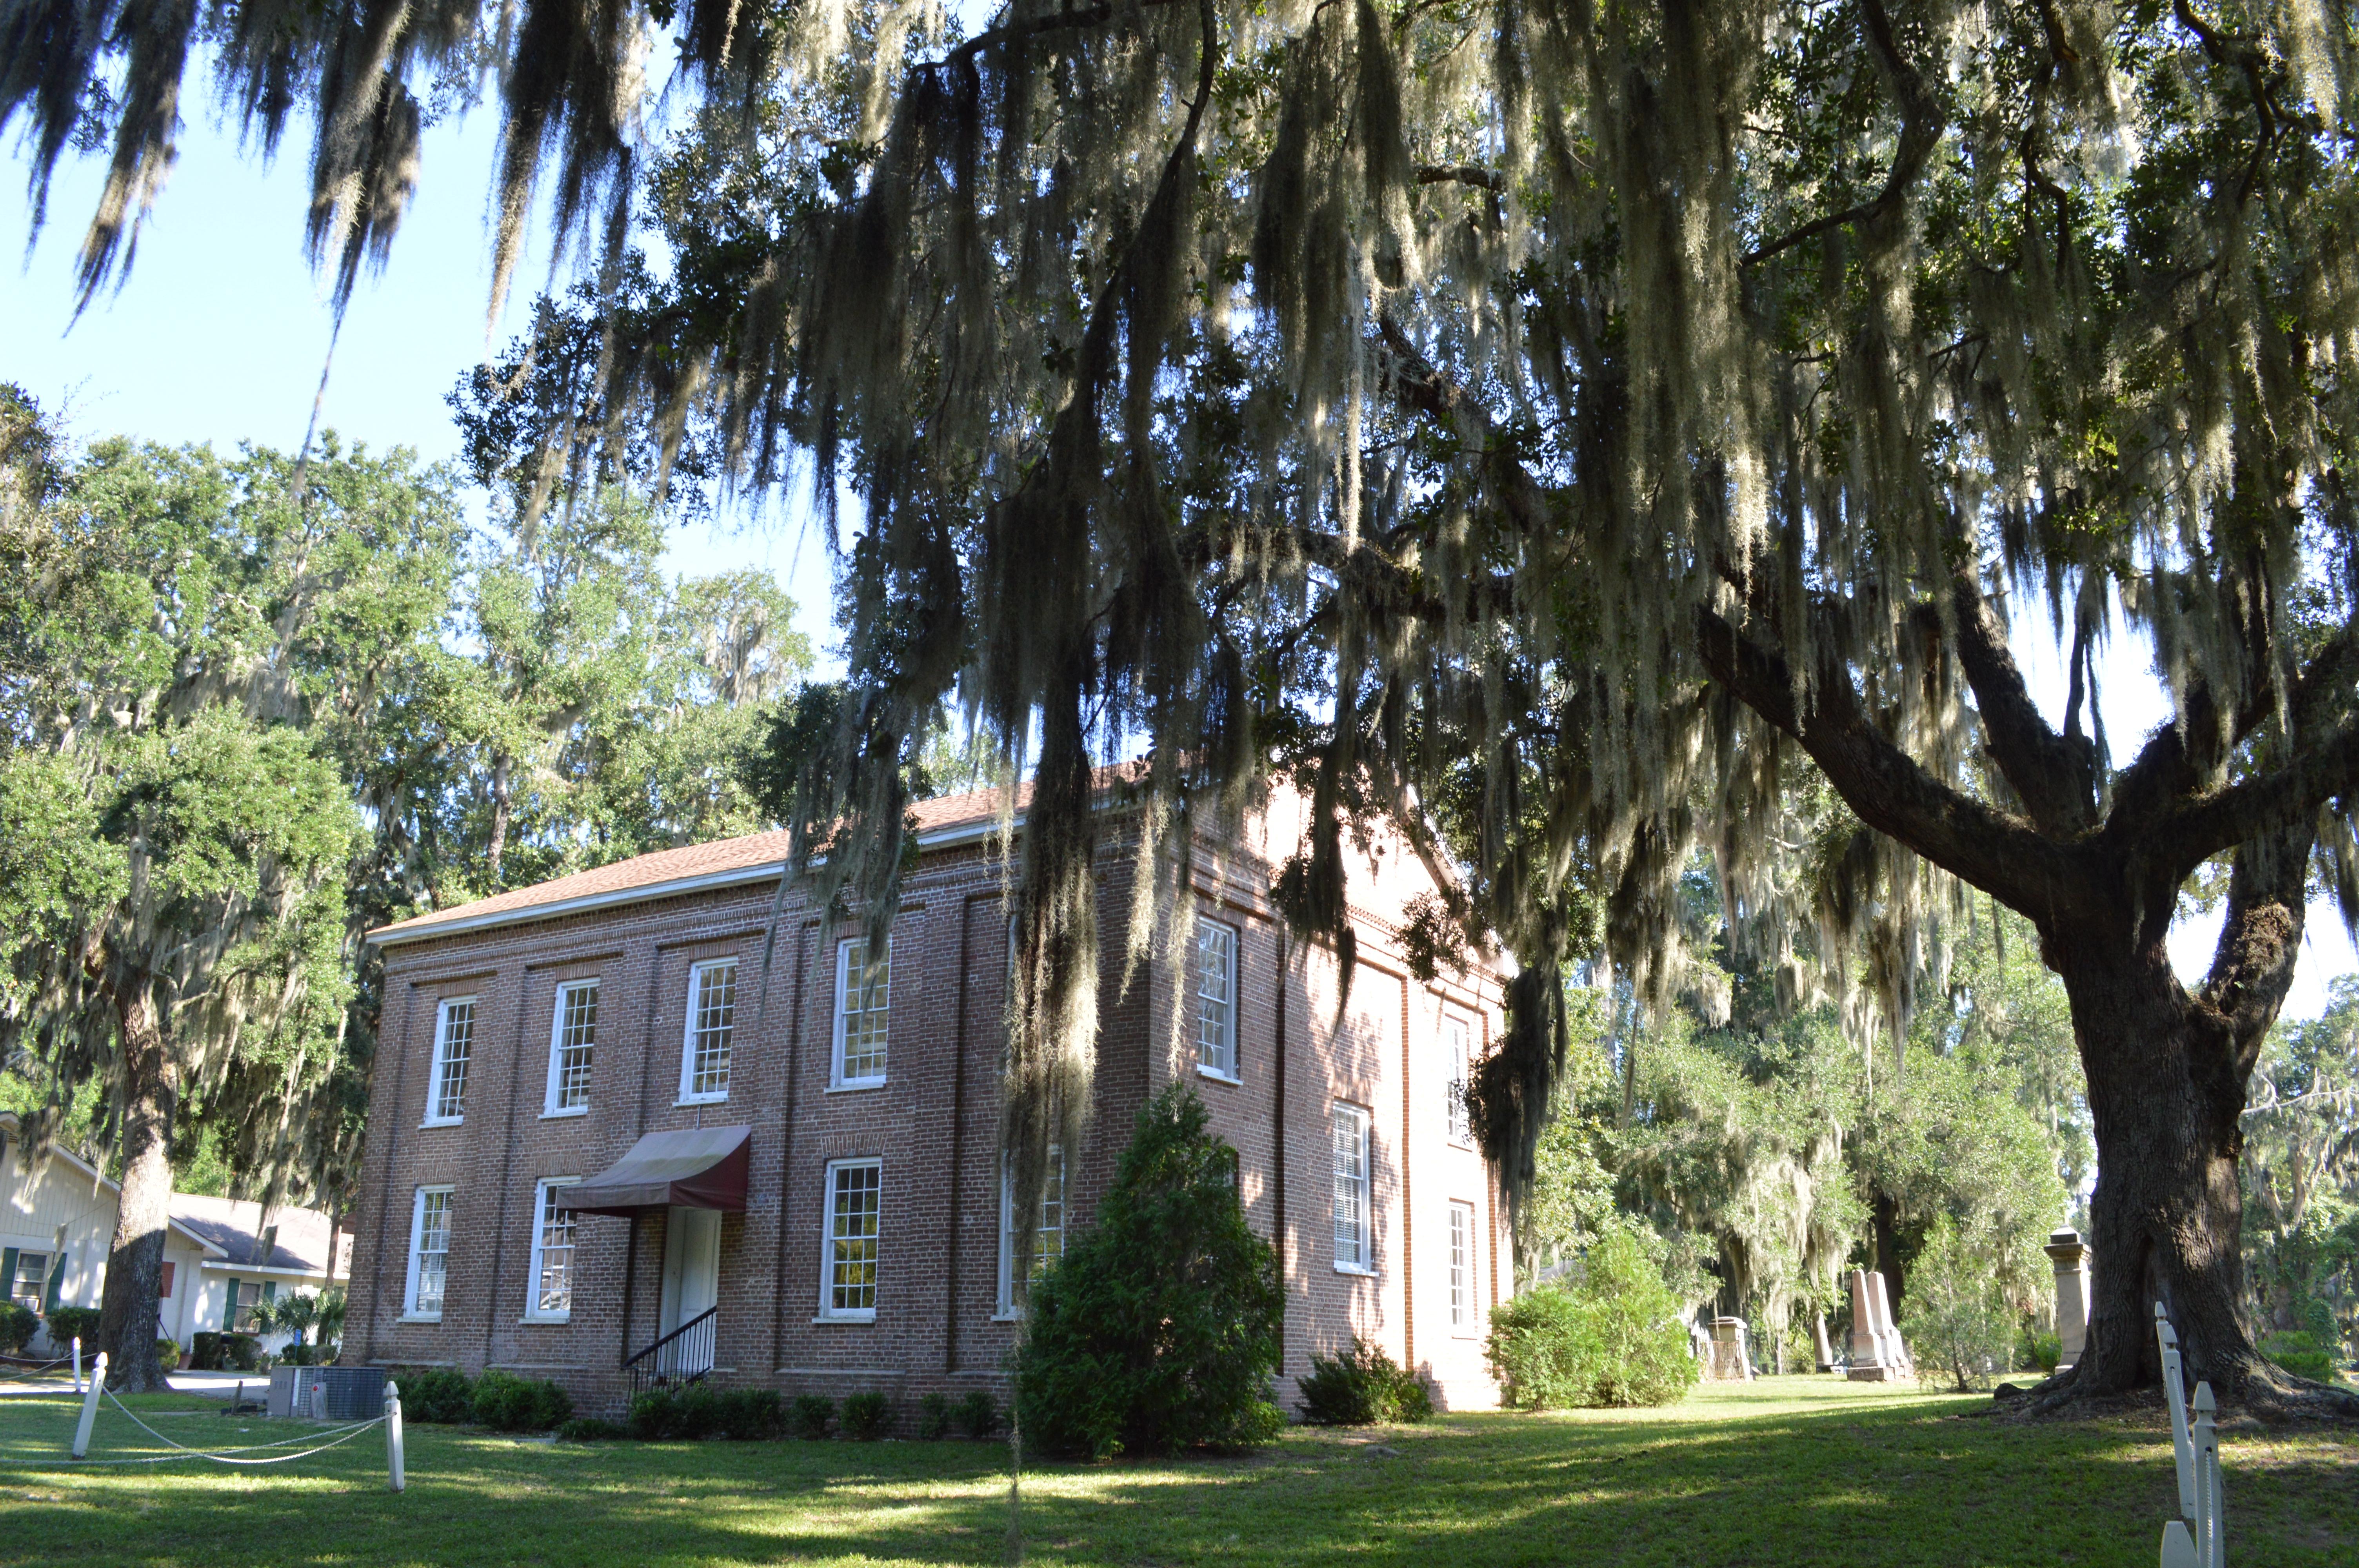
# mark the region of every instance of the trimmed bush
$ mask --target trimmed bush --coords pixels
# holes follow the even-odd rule
[[[1660,1269],[1637,1238],[1617,1230],[1600,1239],[1584,1256],[1582,1278],[1571,1287],[1550,1285],[1529,1291],[1493,1308],[1486,1356],[1503,1388],[1502,1403],[1513,1408],[1530,1409],[1663,1405],[1678,1400],[1701,1375],[1680,1317],[1680,1303],[1663,1280]]]
[[[500,1370],[487,1370],[474,1385],[473,1395],[473,1420],[485,1426],[500,1432],[542,1432],[556,1429],[572,1415],[571,1397],[552,1380],[527,1379]]]
[[[813,1440],[825,1438],[835,1415],[835,1401],[827,1396],[803,1393],[794,1400],[789,1421],[789,1428],[794,1437]]]
[[[0,1355],[22,1356],[38,1328],[40,1320],[31,1310],[12,1302],[0,1303]]]
[[[223,1365],[222,1345],[223,1336],[219,1331],[200,1331],[193,1336],[190,1358],[191,1368],[195,1370],[220,1370]]]
[[[2335,1366],[2332,1353],[2318,1336],[2305,1332],[2288,1332],[2275,1335],[2264,1339],[2258,1347],[2266,1357],[2282,1369],[2296,1376],[2327,1383],[2335,1382]]]
[[[161,1369],[168,1373],[177,1370],[180,1363],[182,1352],[180,1345],[174,1339],[159,1336],[155,1342],[158,1363]]]
[[[786,1415],[782,1399],[777,1390],[766,1389],[745,1389],[724,1391],[717,1397],[718,1425],[723,1436],[734,1441],[757,1441],[776,1439],[784,1433]]]
[[[920,1399],[917,1434],[920,1440],[932,1441],[946,1438],[951,1429],[951,1407],[946,1395],[938,1391],[926,1394]]]
[[[98,1308],[68,1306],[52,1309],[44,1319],[49,1342],[60,1355],[68,1354],[72,1339],[79,1337],[82,1342],[86,1357],[94,1356],[99,1347],[98,1341],[102,1314]]]
[[[563,1422],[558,1429],[557,1434],[561,1441],[584,1443],[606,1441],[625,1440],[633,1435],[631,1430],[624,1425],[596,1418],[574,1417]]]
[[[1274,1250],[1245,1224],[1234,1179],[1235,1152],[1207,1130],[1205,1107],[1183,1086],[1174,1085],[1146,1103],[1092,1227],[1070,1238],[1063,1259],[1034,1283],[1016,1371],[1019,1416],[1025,1439],[1044,1453],[1103,1458],[1118,1453],[1159,1454],[1200,1446],[1239,1447],[1268,1440],[1275,1411],[1263,1394],[1277,1366],[1283,1301]]]
[[[473,1421],[473,1387],[464,1375],[451,1368],[388,1368],[387,1375],[398,1387],[405,1422],[443,1424],[462,1424]]]
[[[1381,1422],[1418,1422],[1432,1415],[1430,1394],[1421,1379],[1395,1364],[1382,1348],[1364,1343],[1355,1336],[1344,1356],[1332,1359],[1312,1356],[1309,1373],[1299,1380],[1300,1409],[1307,1423],[1323,1425],[1359,1425]]]
[[[890,1402],[886,1393],[872,1390],[853,1394],[843,1401],[841,1429],[844,1436],[854,1441],[874,1441],[884,1436],[890,1427],[892,1420]]]
[[[634,1434],[645,1441],[701,1440],[723,1430],[731,1410],[726,1397],[705,1382],[697,1382],[676,1388],[658,1388],[644,1391],[633,1400],[629,1422]]]
[[[973,1390],[953,1409],[951,1422],[961,1433],[972,1439],[988,1439],[998,1431],[1002,1423],[1002,1413],[991,1393],[984,1390]]]
[[[245,1333],[224,1333],[222,1337],[223,1369],[250,1372],[260,1370],[261,1352],[256,1336]]]

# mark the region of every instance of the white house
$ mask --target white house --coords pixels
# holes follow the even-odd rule
[[[279,1208],[266,1227],[258,1203],[175,1194],[170,1201],[160,1292],[159,1333],[189,1347],[199,1331],[248,1326],[255,1303],[298,1291],[311,1292],[350,1275],[351,1236],[338,1234],[329,1216],[310,1209]],[[58,1306],[99,1306],[117,1214],[118,1186],[77,1154],[54,1144],[42,1158],[28,1158],[16,1117],[0,1111],[0,1289],[9,1300],[42,1314]],[[336,1267],[328,1267],[332,1243]]]

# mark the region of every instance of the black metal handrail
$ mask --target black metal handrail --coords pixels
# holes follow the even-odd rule
[[[633,1398],[650,1388],[679,1387],[702,1379],[714,1369],[717,1304],[646,1347],[625,1362],[625,1370],[631,1375]]]

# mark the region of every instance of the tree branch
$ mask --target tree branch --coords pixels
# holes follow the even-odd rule
[[[2095,827],[2095,756],[2088,741],[2058,734],[2038,712],[2011,653],[2005,631],[1969,566],[1956,574],[1952,591],[1956,643],[1962,665],[1974,696],[1989,753],[2040,831],[2061,839],[2075,837]]]
[[[1475,186],[1495,193],[1504,191],[1506,180],[1499,173],[1473,165],[1441,166],[1419,166],[1415,173],[1416,183],[1422,185],[1453,182]]]
[[[2302,746],[2291,762],[2278,770],[2224,787],[2163,818],[2155,831],[2190,869],[2213,854],[2266,835],[2307,822],[2327,800],[2359,786],[2359,722],[2348,722],[2315,746]]]

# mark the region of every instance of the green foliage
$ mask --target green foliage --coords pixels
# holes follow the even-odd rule
[[[451,1368],[387,1368],[387,1378],[397,1385],[405,1421],[438,1424],[463,1424],[474,1420],[473,1384],[463,1374]]]
[[[49,1342],[61,1350],[78,1336],[82,1342],[86,1357],[96,1353],[102,1314],[98,1308],[62,1306],[52,1309],[45,1315],[44,1322]]]
[[[1003,1415],[996,1402],[988,1390],[977,1389],[969,1391],[952,1411],[952,1421],[957,1430],[968,1438],[981,1440],[993,1436],[1002,1426]]]
[[[473,1421],[498,1432],[546,1432],[560,1426],[573,1413],[571,1397],[552,1380],[525,1379],[496,1369],[485,1371],[474,1385],[472,1398]]]
[[[193,1370],[219,1370],[223,1364],[223,1335],[218,1331],[201,1330],[193,1335],[190,1349],[190,1366]]]
[[[815,1440],[825,1438],[835,1418],[836,1403],[831,1397],[811,1393],[798,1395],[792,1402],[788,1427],[792,1435],[799,1439]]]
[[[159,1336],[155,1343],[159,1366],[168,1373],[177,1370],[179,1367],[182,1356],[182,1348],[179,1342],[168,1337]]]
[[[1283,1305],[1275,1254],[1246,1225],[1234,1180],[1234,1152],[1208,1131],[1204,1107],[1185,1087],[1173,1086],[1145,1104],[1092,1226],[1069,1240],[1062,1260],[1034,1284],[1016,1368],[1017,1407],[1026,1442],[1044,1452],[1101,1457],[1118,1453],[1157,1454],[1203,1445],[1239,1446],[1266,1439],[1266,1387],[1277,1364]]]
[[[2061,1339],[2055,1332],[2027,1325],[2018,1336],[2016,1357],[2018,1366],[2035,1368],[2044,1374],[2053,1374],[2061,1359]]]
[[[2245,1202],[2245,1263],[2262,1329],[2313,1336],[2321,1349],[2343,1357],[2359,1355],[2359,978],[2344,977],[2332,982],[2331,1006],[2316,1020],[2277,1027],[2264,1044],[2243,1122],[2245,1140],[2239,1169]]]
[[[1625,1229],[1605,1233],[1582,1257],[1576,1281],[1531,1289],[1494,1308],[1485,1355],[1502,1385],[1503,1403],[1524,1409],[1663,1405],[1680,1399],[1700,1376],[1680,1316],[1681,1303],[1663,1280],[1660,1265],[1638,1238]]]
[[[1310,1371],[1299,1379],[1299,1405],[1306,1423],[1322,1425],[1361,1425],[1382,1422],[1418,1422],[1432,1415],[1430,1394],[1421,1379],[1397,1366],[1381,1347],[1363,1342],[1355,1336],[1342,1356],[1332,1358],[1311,1356]]]
[[[869,1390],[850,1395],[843,1402],[842,1415],[842,1433],[847,1438],[857,1441],[874,1441],[885,1435],[890,1428],[893,1417],[890,1400],[883,1392]]]
[[[787,1416],[782,1397],[775,1389],[739,1389],[723,1391],[719,1397],[718,1425],[723,1435],[734,1441],[755,1441],[773,1439],[784,1434]]]
[[[561,1441],[583,1443],[625,1440],[635,1435],[631,1427],[598,1418],[575,1416],[560,1424],[557,1434]]]
[[[40,1325],[39,1316],[30,1309],[12,1301],[0,1303],[0,1355],[22,1355]]]
[[[257,1336],[250,1333],[232,1332],[222,1336],[222,1357],[225,1369],[246,1372],[260,1370],[262,1354]]]
[[[1989,1268],[1990,1244],[1975,1239],[1973,1228],[1944,1215],[1935,1217],[1908,1274],[1906,1292],[1895,1313],[1896,1323],[1920,1370],[1937,1370],[1950,1377],[1960,1393],[1986,1385],[1994,1374],[2008,1372],[2016,1347],[2017,1316],[2002,1282]]]
[[[2315,1334],[2290,1332],[2267,1336],[2259,1346],[2263,1354],[2278,1367],[2296,1375],[2325,1383],[2335,1380],[2335,1357],[2330,1343]]]
[[[760,1411],[750,1405],[741,1405],[709,1383],[701,1380],[678,1386],[660,1386],[640,1391],[632,1401],[628,1420],[632,1433],[643,1441],[701,1440],[726,1430],[733,1419],[742,1427],[750,1429],[759,1423]]]
[[[951,1405],[947,1396],[939,1390],[924,1394],[920,1399],[917,1434],[922,1441],[936,1441],[948,1437],[951,1423]]]

